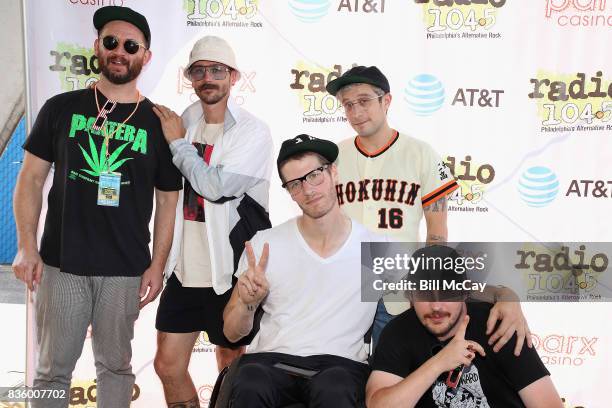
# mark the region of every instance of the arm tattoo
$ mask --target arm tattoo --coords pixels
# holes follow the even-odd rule
[[[447,198],[443,197],[436,201],[425,208],[424,211],[439,212],[447,211],[446,210],[446,199]]]
[[[427,236],[427,242],[430,243],[434,242],[439,243],[446,243],[446,238],[445,236],[429,234]]]
[[[200,405],[198,396],[196,394],[191,400],[187,401],[180,402],[168,403],[168,408],[200,408]]]

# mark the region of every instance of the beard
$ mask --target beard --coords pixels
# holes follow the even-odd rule
[[[105,59],[99,59],[99,63],[102,74],[112,83],[118,85],[125,84],[134,80],[140,75],[143,65],[141,59],[136,59],[132,62],[124,58],[118,57],[110,57],[110,56]],[[109,66],[111,58],[116,58],[123,62],[127,68],[126,72],[122,74],[117,73],[110,70]]]
[[[198,87],[196,92],[201,101],[205,104],[209,105],[213,105],[219,102],[225,98],[227,94],[227,89],[223,89],[218,85],[210,83],[206,83]],[[219,92],[208,93],[204,93],[204,90],[216,90]]]
[[[425,325],[425,326],[429,332],[439,338],[442,338],[448,335],[457,325],[463,316],[463,307],[457,315],[454,320],[450,321],[448,325],[444,327],[439,328],[435,328],[429,325]],[[424,315],[425,320],[430,317],[436,317],[440,316],[451,315],[447,312],[434,312]]]

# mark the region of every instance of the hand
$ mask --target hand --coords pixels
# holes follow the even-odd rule
[[[516,331],[517,337],[516,345],[514,351],[514,356],[519,356],[526,339],[528,347],[532,348],[532,342],[531,333],[518,301],[500,302],[495,303],[488,316],[486,334],[488,335],[492,333],[498,320],[502,320],[498,328],[489,338],[488,342],[489,346],[494,344],[493,351],[497,352],[511,339]]]
[[[36,287],[41,282],[43,270],[43,262],[37,249],[19,249],[12,264],[12,269],[17,279],[21,280],[26,284],[30,291],[34,291]]]
[[[149,303],[156,299],[161,291],[163,282],[163,271],[158,268],[151,266],[144,272],[142,278],[140,288],[139,296],[141,300],[139,306],[140,310]]]
[[[238,293],[242,302],[248,306],[257,307],[267,295],[269,288],[268,282],[265,276],[265,271],[267,264],[269,253],[269,245],[265,242],[261,256],[257,264],[251,242],[245,242],[245,248],[248,264],[248,268],[238,279]]]
[[[470,365],[475,356],[475,352],[478,352],[481,356],[485,357],[485,352],[481,345],[473,341],[465,339],[465,333],[469,321],[469,317],[467,314],[461,322],[455,335],[451,341],[437,354],[433,358],[437,360],[440,373],[453,370],[461,365],[468,366]]]
[[[153,110],[160,120],[164,136],[168,144],[172,143],[173,141],[184,137],[186,132],[182,122],[181,117],[171,110],[163,105],[155,104]]]

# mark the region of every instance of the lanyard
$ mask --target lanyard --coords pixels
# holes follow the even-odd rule
[[[108,160],[110,155],[109,148],[109,141],[120,128],[134,115],[137,110],[139,106],[141,93],[138,91],[137,101],[136,105],[134,109],[126,119],[116,127],[112,133],[108,134],[106,124],[107,118],[104,112],[104,121],[101,127],[102,131],[104,135],[104,144],[106,152],[106,161],[108,166]],[[99,100],[98,102],[97,83],[94,87],[94,91],[96,104],[98,111],[98,117],[100,117],[103,113],[100,107]],[[112,101],[114,109],[116,102]],[[113,110],[110,108],[109,113]]]

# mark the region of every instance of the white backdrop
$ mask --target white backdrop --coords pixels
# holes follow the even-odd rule
[[[46,99],[60,92],[84,87],[98,68],[91,49],[96,36],[91,20],[97,7],[114,4],[132,7],[147,16],[152,30],[152,61],[145,69],[138,85],[143,94],[180,112],[196,97],[181,72],[194,41],[206,34],[223,36],[233,46],[243,74],[231,97],[270,124],[277,150],[282,140],[303,132],[337,141],[354,135],[333,97],[324,92],[325,82],[354,65],[377,65],[390,78],[393,100],[388,118],[396,129],[427,141],[443,156],[463,186],[450,200],[449,241],[611,241],[612,234],[604,216],[611,199],[612,95],[612,54],[608,52],[612,22],[612,0],[489,0],[488,4],[457,4],[471,1],[435,0],[212,0],[200,0],[194,11],[194,0],[25,0],[30,113],[34,117]],[[612,362],[611,304],[531,304],[524,304],[538,349],[568,407],[605,408],[610,381],[606,370]],[[133,407],[164,407],[162,389],[151,365],[155,350],[154,304],[143,310],[136,326],[133,365],[139,390]],[[191,370],[204,407],[216,376],[214,350],[203,335],[194,349]],[[95,371],[88,343],[74,376],[74,407],[95,406],[93,384]],[[297,213],[275,174],[271,191],[271,219],[276,225]]]

